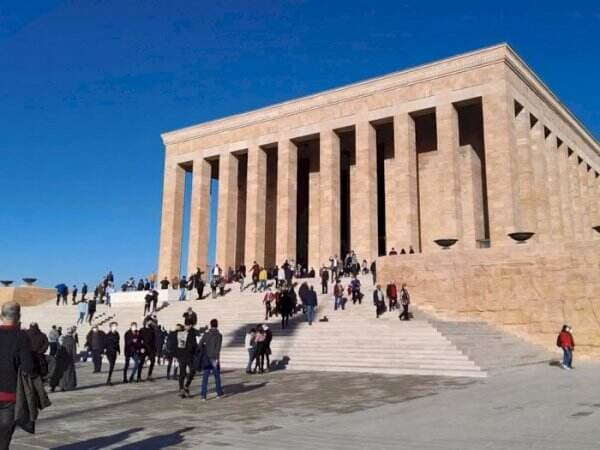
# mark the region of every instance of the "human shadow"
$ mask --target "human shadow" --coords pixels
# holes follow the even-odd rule
[[[106,448],[125,440],[131,435],[144,429],[144,428],[139,427],[126,430],[110,435],[98,437],[75,443],[63,445],[56,447],[52,447],[52,450],[93,450]]]
[[[279,360],[275,360],[271,361],[271,365],[270,365],[269,369],[271,372],[285,370],[290,361],[290,357],[286,355],[287,356],[283,356],[283,358]]]
[[[141,449],[150,450],[157,450],[180,444],[185,440],[183,434],[188,432],[194,429],[194,427],[185,427],[187,428],[182,428],[171,433],[151,437],[135,442],[116,447],[112,450],[137,450]]]
[[[266,381],[258,383],[242,383],[228,384],[223,386],[224,391],[227,397],[238,395],[254,391],[263,388],[269,383]],[[197,397],[201,394],[196,394],[190,398]]]

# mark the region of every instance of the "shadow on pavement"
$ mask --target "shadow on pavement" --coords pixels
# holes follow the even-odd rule
[[[128,438],[132,434],[143,430],[144,428],[139,427],[137,428],[132,428],[115,434],[94,438],[76,443],[64,445],[57,447],[53,447],[52,450],[91,450],[102,449],[111,446]]]
[[[187,427],[175,431],[172,433],[150,437],[142,440],[114,448],[114,450],[137,450],[141,449],[156,450],[161,449],[180,444],[185,440],[183,434],[194,429],[194,427]]]

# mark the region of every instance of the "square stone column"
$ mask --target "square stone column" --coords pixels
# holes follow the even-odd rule
[[[340,163],[341,153],[339,136],[333,130],[325,129],[320,132],[320,184],[319,207],[320,211],[319,248],[319,263],[328,263],[328,258],[340,253],[341,241],[341,225],[340,218],[341,214],[340,177]]]
[[[460,159],[458,167],[460,179],[462,214],[463,238],[463,247],[471,249],[477,248],[477,241],[484,238],[483,196],[481,170],[481,162],[471,145],[459,146],[459,157]]]
[[[531,128],[531,144],[534,181],[533,187],[537,226],[536,237],[540,242],[548,242],[552,240],[550,210],[550,199],[548,183],[548,178],[545,152],[546,152],[544,133],[544,128],[541,120],[534,121]]]
[[[417,162],[415,128],[414,120],[407,112],[393,118],[394,150],[394,157],[386,167],[386,245],[388,253],[393,246],[399,253],[403,247],[407,252],[411,245],[416,252],[420,251],[419,244],[419,222],[417,176]]]
[[[260,266],[264,265],[265,251],[265,234],[267,187],[267,157],[266,153],[260,146],[253,144],[248,149],[246,217],[245,261],[248,269],[255,260]]]
[[[281,265],[285,260],[296,260],[296,237],[297,203],[297,175],[298,153],[296,145],[288,138],[283,138],[278,143],[278,166],[277,171],[278,175],[277,186],[277,228],[276,251],[276,261],[277,265]]]
[[[319,148],[314,141],[311,145],[309,167],[309,188],[308,235],[308,265],[307,269],[314,268],[317,274],[321,263],[320,252],[320,184],[321,179],[319,170],[320,162]]]
[[[484,131],[488,208],[491,245],[495,246],[514,245],[514,241],[506,235],[517,230],[516,224],[519,223],[518,210],[516,206],[518,199],[518,192],[516,188],[518,181],[516,142],[516,131],[514,117],[514,105],[512,97],[508,94],[505,83],[499,83],[495,92],[483,96],[482,102],[483,108]]]
[[[530,133],[530,123],[529,112],[522,107],[515,118],[516,128],[516,142],[518,181],[516,186],[518,189],[518,200],[515,204],[515,208],[518,212],[517,216],[516,231],[526,231],[537,232],[536,205],[534,199],[533,166]]]
[[[190,216],[188,258],[187,273],[191,275],[198,267],[204,272],[208,272],[208,255],[211,201],[210,191],[211,185],[211,164],[203,158],[196,158],[193,162],[193,169]]]
[[[572,238],[576,240],[580,240],[584,239],[584,230],[583,213],[581,192],[581,188],[579,180],[578,161],[577,155],[573,150],[569,149],[567,151],[568,158],[567,163],[569,175],[571,191],[572,213],[574,234]]]
[[[559,146],[557,141],[556,157],[558,164],[558,180],[560,184],[561,206],[561,212],[563,221],[564,233],[565,239],[569,240],[574,238],[574,225],[573,214],[574,214],[572,201],[571,186],[567,155],[567,146],[561,141]]]
[[[559,158],[557,153],[556,140],[556,136],[550,132],[544,131],[545,139],[545,151],[547,174],[547,190],[549,198],[549,211],[551,230],[551,236],[554,241],[564,239],[564,229],[561,202],[561,185],[559,177]]]
[[[438,172],[438,182],[440,194],[438,205],[438,219],[437,228],[434,233],[434,239],[445,238],[458,238],[459,242],[456,246],[461,248],[464,244],[464,239],[462,223],[462,210],[460,184],[459,155],[458,149],[459,145],[458,115],[454,106],[449,103],[436,106],[437,146],[437,156],[440,170]]]
[[[162,278],[166,275],[170,279],[175,276],[180,276],[181,265],[183,220],[184,196],[185,188],[185,170],[177,163],[165,159],[165,172],[163,188],[163,198],[161,224],[160,248],[158,276]]]
[[[366,259],[369,263],[378,256],[377,199],[377,166],[376,133],[374,128],[367,120],[361,120],[355,125],[356,135],[356,163],[350,179],[351,184],[350,193],[351,206],[350,210],[351,222],[351,246],[360,261]]]
[[[233,154],[228,152],[221,155],[219,161],[219,186],[218,197],[219,199],[217,217],[216,258],[215,263],[220,265],[224,273],[231,267],[235,266],[236,239],[237,227],[237,203],[238,197],[237,188],[238,166],[238,158]]]

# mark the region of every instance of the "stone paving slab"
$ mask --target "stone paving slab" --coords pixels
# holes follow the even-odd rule
[[[600,364],[582,363],[574,371],[563,371],[544,362],[503,372],[482,380],[441,377],[401,376],[280,371],[262,375],[247,375],[240,371],[229,371],[223,375],[227,397],[200,402],[198,378],[192,383],[193,399],[177,398],[177,382],[161,378],[154,382],[108,387],[104,385],[105,374],[91,374],[91,367],[83,364],[79,369],[80,387],[77,391],[50,394],[54,406],[42,412],[35,437],[18,430],[15,437],[13,449],[156,449],[165,448],[188,449],[196,448],[273,449],[384,449],[391,448],[422,449],[591,449],[600,447],[600,397],[597,392]],[[155,375],[162,375],[165,368],[159,367]]]

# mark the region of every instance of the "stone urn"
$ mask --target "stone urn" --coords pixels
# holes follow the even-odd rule
[[[444,238],[445,239],[440,239],[434,240],[434,242],[445,250],[447,250],[457,242],[458,242],[458,239]]]
[[[533,232],[514,232],[508,234],[509,237],[514,240],[519,244],[523,244],[533,236],[536,234]]]
[[[28,278],[24,278],[22,279],[24,283],[28,286],[32,286],[37,280],[37,278],[33,278],[29,277]]]
[[[0,284],[5,287],[9,287],[13,282],[12,280],[0,280]]]
[[[600,233],[600,225],[596,225],[598,226],[594,226],[593,228],[596,232]]]

